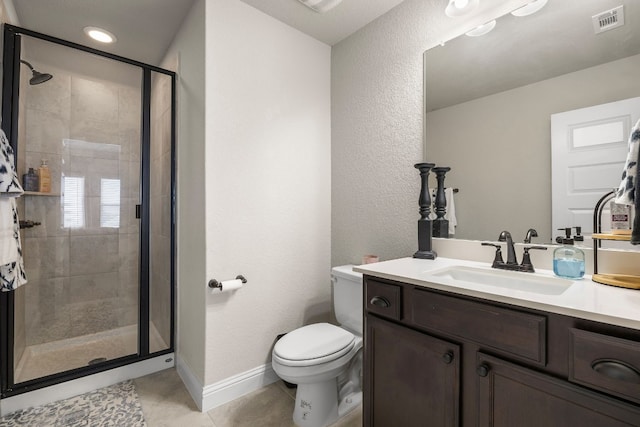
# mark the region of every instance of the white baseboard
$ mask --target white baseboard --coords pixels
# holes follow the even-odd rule
[[[73,380],[28,392],[0,400],[0,417],[16,411],[42,405],[56,401],[65,399],[115,384],[127,380],[136,378],[173,367],[175,354],[171,353],[101,372]]]
[[[192,369],[184,362],[182,358],[177,357],[176,364],[176,368],[177,372],[199,410],[202,411],[203,390],[203,386],[193,373]]]
[[[185,385],[199,409],[203,412],[208,411],[279,380],[279,378],[272,368],[271,364],[262,365],[252,369],[233,376],[219,382],[202,387],[187,365],[178,358],[177,365],[177,370]]]

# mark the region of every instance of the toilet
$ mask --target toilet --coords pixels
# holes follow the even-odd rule
[[[285,381],[297,384],[296,398],[293,419],[296,425],[302,427],[324,427],[333,423],[356,407],[362,401],[361,373],[362,367],[362,342],[363,317],[362,274],[352,271],[353,264],[332,268],[333,298],[335,315],[340,327],[327,323],[318,323],[305,326],[288,333],[275,344],[272,354],[272,367],[279,377]]]

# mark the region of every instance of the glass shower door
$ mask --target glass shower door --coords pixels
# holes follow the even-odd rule
[[[25,66],[21,67],[19,116],[18,171],[20,176],[32,168],[36,171],[45,159],[51,176],[51,191],[41,188],[28,192],[20,199],[23,220],[33,221],[34,226],[23,230],[23,250],[28,283],[16,291],[14,310],[14,384],[139,353],[139,331],[140,221],[136,216],[141,197],[141,69],[135,66],[23,35],[20,58],[42,73],[50,73],[54,77],[40,84],[30,84],[31,70]]]

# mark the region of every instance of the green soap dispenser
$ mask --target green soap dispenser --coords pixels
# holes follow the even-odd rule
[[[585,255],[582,250],[573,246],[574,241],[571,237],[571,233],[572,227],[567,227],[569,228],[559,229],[565,231],[565,237],[561,239],[560,238],[562,246],[554,250],[553,257],[553,268],[554,272],[557,276],[569,279],[581,279],[585,273]]]

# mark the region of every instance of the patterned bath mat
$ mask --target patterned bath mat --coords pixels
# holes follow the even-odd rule
[[[81,426],[94,427],[147,427],[136,390],[132,381],[126,381],[111,386],[68,399],[38,407],[15,412],[0,419],[0,427],[18,426],[41,427],[77,427]]]

